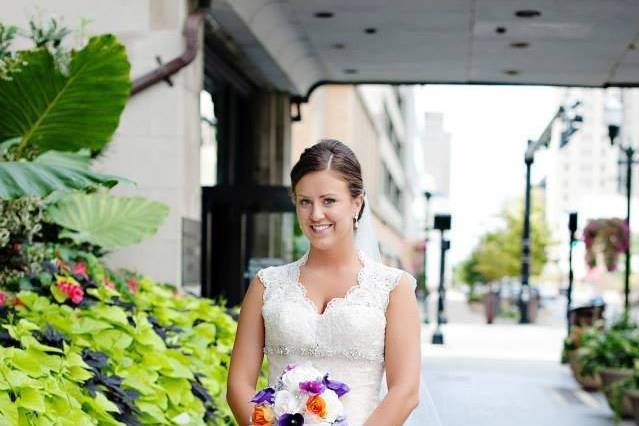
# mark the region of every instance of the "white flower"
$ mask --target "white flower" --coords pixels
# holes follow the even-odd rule
[[[297,393],[300,393],[299,386],[300,382],[313,381],[322,379],[322,374],[309,363],[305,363],[300,365],[285,373],[282,377],[282,381],[287,390]]]
[[[334,391],[328,389],[320,396],[326,401],[327,419],[328,421],[332,422],[338,417],[344,415],[344,408],[342,402]]]
[[[326,403],[326,416],[322,418],[314,414],[309,413],[305,411],[304,416],[304,424],[313,425],[323,425],[332,423],[339,417],[344,415],[344,408],[342,402],[334,391],[327,389],[326,391],[319,395]],[[305,405],[308,398],[304,399],[304,405]]]
[[[279,417],[282,415],[287,413],[292,414],[298,413],[302,407],[302,401],[294,394],[286,390],[281,390],[275,394],[274,406],[273,407],[276,416]]]

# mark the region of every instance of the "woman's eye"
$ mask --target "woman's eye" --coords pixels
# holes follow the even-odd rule
[[[299,201],[299,204],[302,206],[306,206],[310,204],[310,201],[305,199],[303,199]]]
[[[323,200],[325,205],[329,205],[333,204],[336,200],[331,198],[327,198]]]

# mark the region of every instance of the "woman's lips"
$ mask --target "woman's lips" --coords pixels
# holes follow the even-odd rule
[[[322,234],[327,232],[334,226],[331,224],[324,224],[320,225],[310,225],[310,227],[314,234]]]

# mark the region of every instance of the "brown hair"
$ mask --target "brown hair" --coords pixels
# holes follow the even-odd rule
[[[290,173],[293,195],[296,186],[303,176],[312,172],[327,170],[333,170],[339,173],[343,178],[347,184],[352,197],[355,198],[364,194],[361,166],[354,153],[348,146],[338,140],[328,139],[324,139],[314,145],[304,150],[299,159],[292,169]],[[358,220],[361,218],[364,207],[363,203],[358,216]]]

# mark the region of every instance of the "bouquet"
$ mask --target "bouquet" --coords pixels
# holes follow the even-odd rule
[[[250,402],[256,403],[251,418],[251,424],[255,426],[292,426],[305,425],[328,426],[347,426],[347,423],[342,402],[340,398],[350,390],[347,385],[338,381],[329,379],[328,373],[322,374],[309,363],[299,365],[289,364],[280,376],[275,387],[268,387],[259,391]]]

